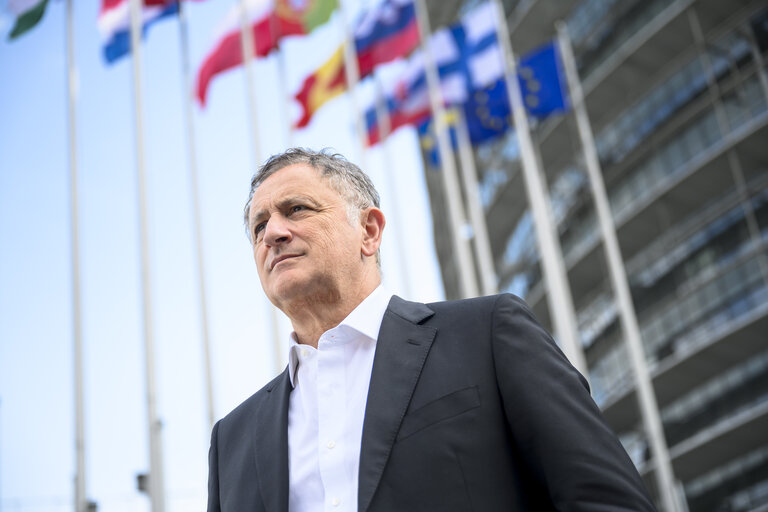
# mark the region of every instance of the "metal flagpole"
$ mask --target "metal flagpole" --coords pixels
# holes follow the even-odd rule
[[[355,45],[354,33],[348,22],[346,15],[346,11],[343,0],[339,0],[340,20],[342,24],[345,37],[344,48],[343,47],[345,75],[355,120],[355,130],[360,150],[361,160],[361,168],[367,169],[366,149],[367,135],[362,112],[359,108],[359,104],[357,96],[357,85],[360,79],[359,73],[358,58]]]
[[[586,165],[609,269],[609,275],[619,308],[622,330],[626,340],[634,375],[641,414],[656,466],[656,478],[664,510],[671,512],[678,510],[674,475],[652,382],[646,361],[640,331],[617,236],[590,123],[584,102],[584,97],[566,25],[562,22],[557,23],[558,40],[569,86],[572,107],[574,112],[581,141]]]
[[[293,124],[289,118],[289,107],[292,97],[290,92],[285,85],[287,81],[287,72],[284,52],[282,48],[278,47],[276,54],[278,73],[278,88],[282,95],[284,101],[280,102],[282,107],[280,115],[285,119],[286,133],[286,147],[293,147]],[[273,37],[278,36],[275,34],[277,18],[273,16],[270,19],[270,28]]]
[[[416,12],[422,50],[425,62],[425,70],[429,93],[430,105],[436,133],[439,157],[441,161],[444,191],[447,204],[449,226],[459,277],[461,297],[473,297],[478,295],[478,286],[475,274],[475,267],[468,241],[463,234],[466,216],[464,210],[458,181],[456,168],[452,153],[448,136],[443,100],[437,66],[428,42],[431,32],[425,0],[415,0]]]
[[[255,96],[253,91],[254,85],[253,72],[252,68],[254,55],[253,51],[254,47],[254,38],[250,18],[248,12],[248,0],[240,0],[239,4],[240,10],[241,38],[241,50],[243,58],[243,65],[245,73],[246,87],[246,94],[250,117],[252,138],[251,145],[253,161],[255,166],[259,166],[261,162],[261,155]]]
[[[252,138],[251,144],[254,167],[258,168],[261,163],[261,152],[254,85],[252,63],[254,56],[254,36],[248,11],[248,0],[240,0],[241,46],[246,82],[246,93],[249,109]],[[268,308],[273,329],[273,359],[276,373],[280,371],[283,365],[283,354],[278,313],[274,305],[267,301]]]
[[[476,167],[467,125],[467,120],[462,107],[455,109],[457,113],[457,124],[456,128],[458,143],[458,150],[461,172],[474,236],[473,237],[475,251],[479,264],[480,275],[482,280],[482,291],[485,296],[497,293],[497,279],[485,215],[480,201]]]
[[[283,105],[282,114],[286,124],[286,147],[293,147],[293,139],[294,133],[293,124],[289,117],[289,109],[288,107],[291,97],[290,93],[285,93],[282,104]],[[287,70],[285,60],[285,56],[282,49],[279,49],[277,57],[278,73],[279,87],[280,91],[287,91],[286,82]]]
[[[68,119],[70,186],[70,202],[72,286],[72,301],[74,380],[76,473],[75,478],[75,512],[86,512],[88,504],[86,486],[85,436],[84,417],[83,352],[80,276],[78,194],[77,154],[76,149],[77,142],[76,131],[77,73],[74,51],[74,43],[73,0],[66,0],[66,34],[67,56]]]
[[[496,28],[505,60],[505,72],[508,95],[520,148],[525,187],[535,226],[544,279],[548,289],[547,298],[551,317],[555,332],[561,343],[564,352],[571,362],[583,375],[587,376],[587,366],[579,338],[576,317],[559,239],[553,219],[548,191],[536,158],[527,118],[517,77],[515,56],[512,50],[503,8],[499,0],[493,0],[496,8]]]
[[[213,428],[215,416],[211,356],[208,317],[207,299],[204,270],[204,258],[202,238],[202,234],[196,152],[196,141],[194,127],[191,88],[191,82],[188,29],[185,3],[180,1],[178,5],[179,13],[180,45],[182,54],[183,98],[185,104],[186,130],[189,166],[190,183],[192,194],[192,212],[197,260],[197,265],[200,301],[201,331],[205,376],[207,408],[209,428]]]
[[[161,423],[157,415],[154,353],[150,277],[149,273],[150,259],[145,182],[141,87],[141,39],[142,23],[141,14],[142,4],[141,0],[130,0],[131,22],[131,47],[133,64],[136,150],[139,210],[143,313],[143,332],[145,348],[145,364],[150,456],[149,490],[152,512],[163,512],[165,503],[163,473]]]
[[[391,130],[391,121],[388,108],[386,104],[386,100],[378,73],[374,69],[373,78],[375,89],[375,106],[379,139],[384,160],[384,173],[387,183],[387,187],[393,202],[398,195],[394,176],[395,170],[387,143],[387,140]],[[397,243],[398,258],[401,269],[403,291],[404,295],[410,299],[414,298],[410,280],[408,274],[409,263],[405,253],[405,226],[402,222],[399,208],[395,204],[388,214],[392,220]]]

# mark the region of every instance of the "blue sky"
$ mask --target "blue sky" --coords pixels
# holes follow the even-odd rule
[[[3,13],[0,18],[0,376],[0,511],[71,511],[73,501],[74,449],[70,216],[64,2],[51,1],[41,25],[11,44],[4,39],[13,21]],[[130,57],[108,66],[103,62],[96,22],[98,2],[75,2],[76,59],[78,68],[77,140],[83,335],[85,364],[88,491],[102,511],[148,511],[148,499],[135,490],[135,475],[148,469],[141,305],[133,91]],[[142,48],[144,138],[148,205],[151,291],[158,384],[158,406],[163,428],[167,509],[172,512],[204,510],[209,434],[205,406],[198,287],[183,109],[178,23],[169,19],[152,27]],[[217,418],[222,416],[276,374],[269,317],[240,219],[253,169],[244,75],[239,68],[214,79],[206,110],[194,107],[207,295]],[[367,168],[382,194],[384,214],[397,211],[401,224],[390,214],[382,252],[385,286],[405,297],[425,301],[441,299],[443,292],[434,254],[430,216],[417,141],[412,129],[395,132],[384,151],[379,147],[363,152],[355,142],[350,99],[345,95],[324,106],[307,129],[293,135],[293,144],[317,148],[332,147]],[[291,39],[283,46],[287,75],[282,86],[274,56],[254,64],[262,159],[289,146],[287,117],[298,117],[298,106],[281,103],[289,91],[297,90],[304,76],[331,54],[342,37],[338,18],[308,37]],[[210,0],[189,5],[190,53],[194,70],[212,45],[216,28],[235,1]],[[371,97],[371,84],[361,84],[360,103]],[[397,74],[397,64],[382,72],[385,80]],[[349,2],[350,12],[372,4]],[[284,318],[280,335],[291,332]],[[400,250],[409,268],[400,268]]]

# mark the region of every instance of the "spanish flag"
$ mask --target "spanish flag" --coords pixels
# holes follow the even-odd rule
[[[300,104],[303,110],[303,116],[293,125],[297,128],[305,127],[309,122],[312,116],[323,104],[347,90],[342,44],[334,53],[319,69],[305,79],[300,90],[294,97]]]

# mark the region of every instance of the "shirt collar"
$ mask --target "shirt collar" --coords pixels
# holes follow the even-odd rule
[[[380,285],[370,294],[336,327],[345,326],[353,329],[374,342],[377,340],[382,321],[392,295],[384,290],[384,286]],[[288,365],[291,385],[295,387],[295,377],[299,362],[298,350],[303,346],[296,341],[295,331],[290,334]]]

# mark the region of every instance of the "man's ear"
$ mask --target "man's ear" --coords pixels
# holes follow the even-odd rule
[[[386,222],[383,212],[379,209],[375,207],[369,207],[361,212],[361,223],[363,230],[363,236],[361,252],[365,256],[374,256],[381,245],[382,237],[382,233]]]

